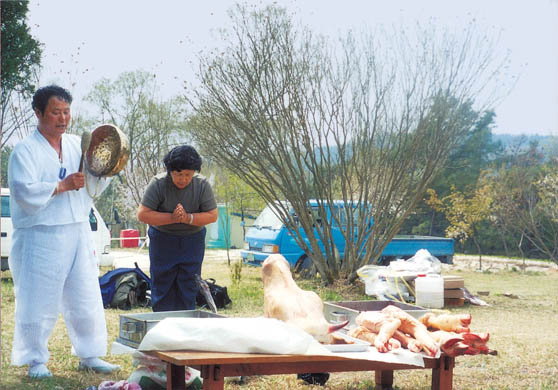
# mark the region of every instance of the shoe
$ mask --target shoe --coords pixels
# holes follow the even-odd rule
[[[121,369],[120,365],[114,365],[103,360],[98,358],[81,358],[78,366],[78,370],[90,370],[99,373],[108,374]]]
[[[45,364],[33,364],[29,366],[28,376],[31,378],[36,379],[42,379],[50,377],[52,377],[51,373],[48,369]]]
[[[304,374],[297,374],[297,379],[301,379],[307,383],[307,384],[324,386],[325,384],[328,380],[331,374],[327,373],[306,373]]]

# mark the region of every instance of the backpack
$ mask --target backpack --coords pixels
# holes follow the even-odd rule
[[[138,305],[145,307],[151,304],[148,292],[151,288],[151,279],[135,264],[135,268],[119,268],[108,272],[99,278],[101,293],[104,307],[119,308],[119,309],[130,310],[132,306]]]

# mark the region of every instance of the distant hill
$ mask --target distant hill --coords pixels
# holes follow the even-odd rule
[[[541,151],[545,154],[547,154],[558,151],[558,137],[554,136],[528,135],[495,134],[492,134],[493,141],[500,141],[506,150],[511,150],[521,146],[522,149],[527,148],[531,142],[537,142]]]

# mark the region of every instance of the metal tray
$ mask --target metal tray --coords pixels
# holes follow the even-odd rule
[[[370,343],[347,335],[346,332],[340,332],[342,337],[353,342],[353,344],[324,344],[324,347],[331,352],[363,352],[368,350]]]
[[[425,308],[394,301],[384,300],[371,300],[369,301],[355,301],[333,302],[324,302],[324,315],[329,322],[337,323],[349,320],[348,328],[352,328],[356,326],[355,319],[360,312],[367,311],[379,311],[389,305],[393,305],[398,307],[417,319],[430,311]]]
[[[163,312],[143,313],[121,314],[120,317],[120,327],[119,336],[116,341],[120,343],[134,348],[138,347],[146,333],[160,321],[166,318],[225,318],[225,316],[219,315],[211,312],[200,310],[188,310],[184,311],[173,311]]]

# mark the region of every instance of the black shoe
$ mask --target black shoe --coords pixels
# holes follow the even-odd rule
[[[327,373],[305,373],[303,374],[297,374],[297,378],[303,380],[307,383],[312,385],[317,384],[322,386],[326,385],[325,384],[328,380],[331,374]]]

